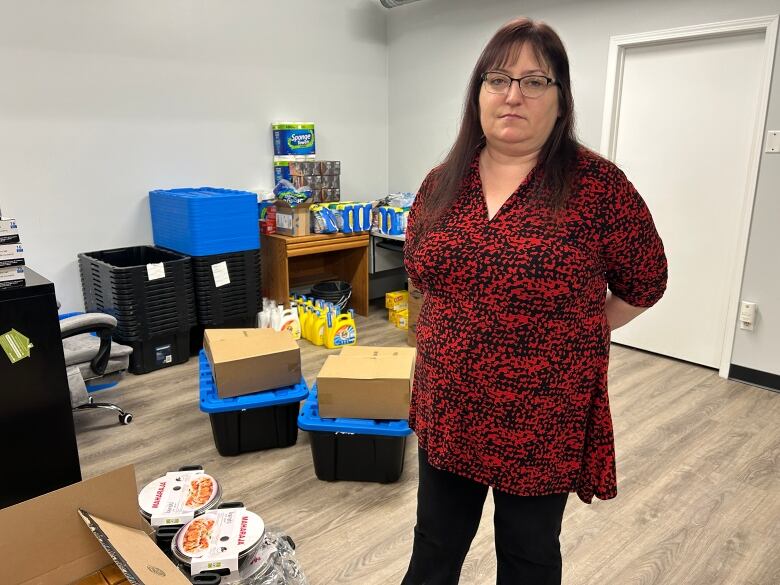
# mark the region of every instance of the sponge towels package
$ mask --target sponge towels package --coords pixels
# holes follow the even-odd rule
[[[315,145],[315,134],[314,123],[277,122],[272,124],[274,151],[274,156],[305,155],[312,155],[316,154]]]

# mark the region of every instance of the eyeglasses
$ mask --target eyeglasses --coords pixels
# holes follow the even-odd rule
[[[544,94],[551,85],[561,85],[558,81],[548,77],[540,75],[530,75],[519,78],[513,78],[505,74],[498,72],[488,71],[481,76],[485,88],[488,92],[496,94],[507,94],[511,86],[512,82],[517,81],[522,95],[529,98],[537,98]]]

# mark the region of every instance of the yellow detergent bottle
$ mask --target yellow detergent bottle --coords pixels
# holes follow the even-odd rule
[[[316,310],[317,310],[314,306],[307,303],[305,317],[305,321],[303,325],[303,334],[306,339],[311,342],[312,340],[312,323],[316,318]]]
[[[328,313],[326,309],[322,308],[317,311],[316,318],[312,321],[311,332],[312,333],[311,342],[318,346],[324,345],[326,336],[327,315]]]
[[[334,349],[349,345],[354,345],[357,341],[356,327],[354,319],[354,313],[351,308],[348,313],[336,316],[332,313],[328,313],[328,328],[325,341],[325,346],[330,349]]]
[[[294,340],[301,339],[301,326],[298,318],[297,309],[292,308],[290,309],[286,309],[282,311],[282,315],[280,331],[289,330]]]
[[[315,309],[313,299],[308,299],[304,306],[304,320],[302,323],[302,333],[305,339],[311,341],[311,337],[310,328],[311,322],[314,317],[314,313]]]
[[[303,317],[305,308],[306,296],[301,296],[296,302],[296,307],[301,325],[303,324]]]

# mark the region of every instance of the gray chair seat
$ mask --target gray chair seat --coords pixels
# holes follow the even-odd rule
[[[109,383],[118,381],[128,369],[133,348],[111,341],[111,332],[116,327],[117,321],[113,316],[101,313],[86,313],[65,318],[60,321],[61,334],[72,407],[75,410],[98,408],[108,409],[118,413],[120,422],[127,425],[133,417],[114,404],[93,402],[86,387],[90,382]]]

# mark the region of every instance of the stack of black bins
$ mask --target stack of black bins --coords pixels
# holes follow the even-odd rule
[[[260,303],[260,256],[258,248],[244,251],[191,257],[197,312],[198,326],[193,329],[190,342],[190,354],[196,356],[202,347],[203,333],[206,328],[238,328],[255,326]]]
[[[119,321],[113,335],[116,342],[133,347],[129,370],[135,374],[143,374],[169,366],[186,362],[189,358],[190,332],[196,320],[192,270],[189,256],[150,246],[138,246],[79,254],[79,265],[86,311],[98,311],[113,315]]]

